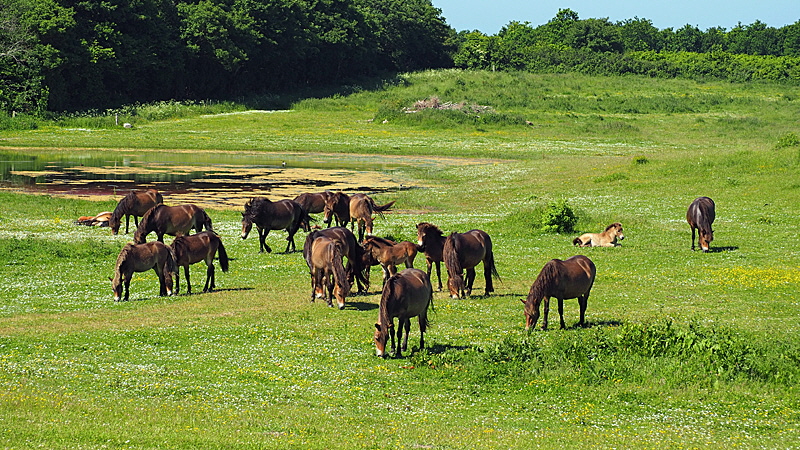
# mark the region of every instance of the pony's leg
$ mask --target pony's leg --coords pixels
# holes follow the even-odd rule
[[[126,229],[125,234],[128,234],[129,232],[129,223],[130,215],[125,214],[126,220]],[[138,227],[138,222],[137,225],[136,223],[137,227]]]
[[[692,237],[691,244],[691,250],[694,251],[695,249],[695,227],[693,226],[691,226]]]
[[[297,250],[296,249],[294,239],[294,234],[295,234],[297,230],[296,229],[292,230],[289,230],[288,229],[289,233],[286,239],[288,240],[286,249],[284,253],[289,253],[289,248],[291,247],[293,252]]]
[[[543,300],[544,302],[543,321],[542,330],[547,330],[548,326],[549,304],[550,298],[546,296]]]
[[[420,332],[420,351],[425,348],[424,339],[424,334],[426,330],[426,326],[427,319],[426,314],[423,313],[418,316],[418,321]]]
[[[436,263],[436,271],[438,282],[438,291],[442,291],[441,269],[441,264],[438,260]],[[430,266],[428,272],[430,276]]]
[[[466,270],[466,277],[465,282],[466,292],[466,296],[471,296],[473,285],[476,276],[476,272],[474,267]]]
[[[395,353],[395,357],[398,358],[402,357],[402,352],[405,348],[402,342],[403,336],[404,320],[398,317],[398,325],[396,330],[397,338],[397,345]]]
[[[391,275],[388,265],[385,265],[381,264],[382,272],[383,270],[383,275],[382,286],[385,286],[386,281],[388,280]]]
[[[405,333],[402,347],[403,351],[406,351],[408,347],[408,339],[410,332],[410,318],[406,318],[404,322],[404,329]]]
[[[268,253],[271,253],[272,249],[266,244],[266,238],[270,230],[266,229],[259,229],[260,251],[260,252],[264,252],[265,249]]]
[[[484,260],[483,264],[485,283],[485,295],[488,296],[492,292],[494,292],[491,268],[493,264],[493,262],[491,258],[486,259],[488,260]]]
[[[131,274],[125,277],[124,278],[123,282],[124,282],[125,295],[124,293],[124,301],[128,301],[129,299],[129,287],[131,280],[132,276],[132,272]]]
[[[564,301],[562,298],[558,298],[558,308],[560,319],[560,326],[561,330],[566,328],[563,314],[564,309],[563,304],[564,306]]]
[[[584,327],[585,325],[585,312],[587,308],[588,299],[589,293],[587,292],[586,294],[578,298],[579,303],[580,315],[579,326]]]
[[[205,286],[203,292],[213,291],[215,287],[215,268],[213,264],[208,265],[207,270],[207,276]]]
[[[395,331],[393,325],[393,319],[389,319],[392,321],[389,325],[388,332],[391,342],[391,350],[394,354],[397,351],[395,337]],[[400,324],[401,323],[398,323],[398,329]]]
[[[189,264],[188,264],[184,266],[184,270],[187,287],[187,294],[191,294],[190,273]]]

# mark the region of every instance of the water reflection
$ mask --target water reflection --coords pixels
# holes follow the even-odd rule
[[[401,182],[387,174],[396,166],[369,157],[290,154],[180,152],[148,152],[125,154],[114,151],[25,152],[17,153],[0,153],[0,187],[54,195],[77,196],[94,199],[119,198],[130,190],[151,187],[159,189],[172,204],[189,202],[219,208],[240,208],[246,199],[255,196],[267,196],[273,199],[292,198],[301,193],[325,190],[342,190],[348,192],[379,192],[397,189]]]

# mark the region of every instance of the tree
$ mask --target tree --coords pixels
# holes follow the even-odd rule
[[[635,18],[616,23],[618,28],[623,45],[625,51],[645,51],[649,50],[660,51],[665,46],[659,34],[659,30],[653,25],[651,20],[634,17]]]
[[[565,42],[571,47],[575,49],[585,49],[594,52],[608,52],[623,53],[624,47],[619,31],[607,18],[597,19],[592,18],[575,22],[569,28],[565,37]]]

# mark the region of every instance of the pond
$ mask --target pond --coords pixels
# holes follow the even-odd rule
[[[393,173],[394,169],[410,163],[408,158],[364,155],[339,155],[296,153],[165,151],[35,150],[11,151],[0,148],[0,189],[98,200],[117,199],[133,189],[156,188],[169,198],[169,204],[190,203],[221,209],[239,209],[248,198],[265,195],[271,199],[293,198],[303,192],[335,191],[376,193],[414,187]]]

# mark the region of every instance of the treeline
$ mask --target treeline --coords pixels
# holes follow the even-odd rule
[[[703,31],[689,24],[677,29],[657,29],[650,20],[636,18],[614,23],[606,19],[582,19],[571,9],[561,9],[551,21],[535,28],[528,23],[512,22],[492,36],[476,31],[455,32],[429,0],[0,0],[0,114],[102,109],[161,100],[194,100],[257,96],[302,87],[341,83],[382,73],[446,67],[543,72],[577,72],[606,75],[637,74],[658,77],[710,77],[737,81],[764,80],[800,82],[800,20],[782,28],[770,27],[760,21],[726,30],[717,26]]]
[[[688,24],[676,30],[670,28],[658,30],[649,19],[636,18],[614,23],[605,18],[580,19],[577,13],[570,9],[563,9],[548,23],[533,28],[529,23],[512,22],[494,35],[486,35],[478,31],[459,33],[459,49],[453,56],[455,66],[463,68],[498,70],[520,70],[538,72],[559,72],[576,71],[589,74],[617,75],[622,74],[638,74],[660,77],[710,77],[739,81],[761,80],[782,81],[800,81],[800,20],[791,25],[776,29],[758,21],[748,25],[740,24],[730,30],[715,26],[704,31]]]
[[[0,111],[36,112],[106,108],[123,104],[168,99],[227,98],[324,83],[333,83],[389,71],[408,71],[452,65],[453,39],[456,33],[428,0],[0,0]]]

